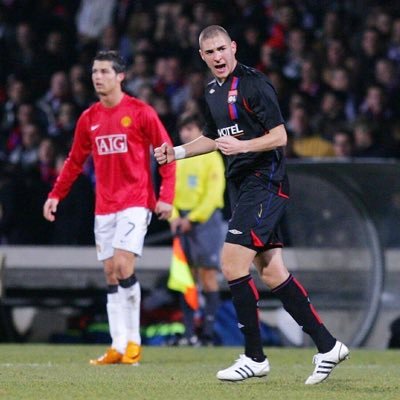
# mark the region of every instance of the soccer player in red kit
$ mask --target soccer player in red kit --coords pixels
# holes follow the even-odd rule
[[[171,216],[175,182],[175,164],[169,164],[158,168],[162,179],[158,201],[154,192],[151,176],[150,157],[150,148],[159,146],[164,142],[171,143],[169,136],[153,108],[147,104],[124,93],[122,83],[125,77],[125,62],[115,51],[100,51],[94,59],[92,69],[92,82],[100,101],[94,104],[84,111],[78,120],[71,150],[60,174],[43,207],[43,216],[50,221],[54,221],[58,203],[67,195],[74,181],[82,171],[85,160],[92,153],[96,177],[95,238],[98,259],[103,262],[106,281],[108,286],[107,303],[107,313],[112,344],[100,358],[89,361],[94,365],[118,364],[137,364],[141,358],[140,315],[140,286],[135,275],[135,259],[142,254],[144,238],[153,212],[161,219],[167,219]]]

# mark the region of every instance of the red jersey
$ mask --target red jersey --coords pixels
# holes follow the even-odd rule
[[[171,140],[153,108],[145,103],[125,94],[118,106],[108,108],[97,102],[82,113],[78,120],[70,153],[54,186],[48,197],[62,200],[68,193],[74,181],[82,171],[84,163],[91,152],[93,158],[96,177],[96,206],[95,211],[96,215],[114,213],[133,206],[141,206],[154,210],[156,199],[151,174],[150,158],[151,146],[157,147],[166,142],[171,144]],[[175,176],[175,162],[159,167],[162,183],[159,196],[159,200],[172,204],[174,196]]]

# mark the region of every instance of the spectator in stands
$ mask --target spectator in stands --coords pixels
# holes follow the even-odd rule
[[[359,120],[355,121],[353,135],[354,133],[354,157],[386,157],[390,155],[390,153],[384,147],[381,143],[378,138],[378,129],[382,129],[380,127],[369,120],[360,118]]]
[[[320,79],[320,75],[316,61],[310,58],[303,60],[301,68],[301,73],[299,82],[298,87],[301,92],[306,94],[313,105],[317,104],[321,97],[323,88]]]
[[[268,76],[271,71],[275,71],[279,69],[279,54],[268,42],[264,42],[260,47],[259,61],[256,68]]]
[[[344,110],[345,100],[344,96],[339,92],[328,90],[323,93],[320,104],[320,108],[314,117],[312,123],[314,131],[319,133],[321,137],[329,141],[332,141],[332,134],[338,127],[344,125],[346,118]]]
[[[367,86],[365,97],[363,98],[359,108],[359,116],[379,126],[381,131],[380,138],[381,144],[387,146],[391,146],[393,142],[392,129],[393,117],[395,117],[388,101],[388,97],[384,89],[381,85],[374,83]]]
[[[30,81],[30,83],[36,90],[41,89],[41,82],[37,82],[37,73],[40,77],[40,65],[39,52],[35,41],[36,39],[36,34],[29,22],[21,22],[16,25],[14,41],[10,46],[8,57],[9,72],[18,75],[23,76]]]
[[[344,107],[345,119],[348,121],[352,121],[355,119],[357,112],[357,99],[354,88],[354,84],[351,80],[350,74],[348,69],[344,67],[339,67],[331,70],[327,83],[328,87],[340,95],[344,100]]]
[[[260,31],[260,27],[258,27],[252,24],[248,24],[250,25],[245,26],[242,32],[240,32],[240,38],[239,48],[240,49],[239,55],[240,59],[246,64],[250,66],[255,67],[259,63],[260,53],[260,47],[263,37]]]
[[[8,134],[8,136],[4,138],[5,142],[4,149],[4,154],[10,154],[17,147],[21,144],[22,140],[22,130],[25,125],[32,124],[41,126],[39,116],[40,118],[40,112],[34,104],[29,102],[24,102],[18,106],[15,122],[11,128],[5,131],[5,135]]]
[[[78,116],[78,110],[75,104],[71,102],[63,102],[60,106],[59,112],[56,117],[56,125],[51,129],[49,129],[49,135],[53,137],[60,148],[66,151],[70,148],[72,143],[73,135],[74,130]]]
[[[383,48],[384,46],[384,41],[381,39],[379,31],[377,29],[369,27],[364,29],[362,33],[361,40],[361,44],[357,56],[359,63],[362,67],[363,71],[363,81],[368,84],[372,82],[374,78],[374,70],[376,61],[381,57],[384,56]]]
[[[328,47],[328,43],[335,39],[345,37],[346,26],[343,26],[343,15],[340,15],[340,12],[335,10],[330,10],[328,9],[323,16],[322,27],[315,29],[314,47],[318,53],[322,54],[323,51]]]
[[[46,116],[46,124],[48,129],[54,127],[56,124],[56,117],[59,111],[60,107],[62,103],[71,99],[70,92],[70,88],[67,74],[63,71],[58,71],[51,75],[50,86],[44,96],[39,99],[37,103],[38,108],[44,112]]]
[[[145,84],[152,85],[154,79],[152,75],[152,68],[150,63],[148,54],[143,52],[139,52],[134,55],[132,66],[128,69],[127,73],[126,90],[133,95],[136,96],[138,95],[139,87]]]
[[[104,29],[111,24],[114,10],[116,5],[116,0],[99,0],[95,1],[89,0],[81,0],[79,8],[76,15],[76,25],[79,41],[82,44],[99,41],[98,40]]]
[[[398,93],[399,93],[400,83],[399,71],[396,70],[395,62],[387,58],[381,58],[383,59],[378,59],[375,65],[375,82],[382,86],[385,92],[385,95],[387,99],[387,103],[390,109],[394,111],[396,109],[400,112],[400,103]]]
[[[391,36],[388,43],[387,50],[387,57],[395,62],[396,66],[396,69],[399,74],[400,70],[400,17],[396,17],[393,21]]]
[[[52,138],[44,137],[40,142],[38,149],[38,161],[37,165],[40,173],[40,177],[42,181],[48,185],[49,189],[53,186],[57,177],[56,165],[56,161],[57,151],[56,144]]]
[[[304,62],[309,54],[307,47],[306,32],[299,28],[293,28],[288,32],[286,42],[288,49],[286,53],[283,62],[283,73],[286,78],[293,82],[299,81],[301,77],[301,68]]]
[[[91,89],[89,79],[75,79],[70,85],[71,94],[70,99],[68,97],[65,101],[72,102],[77,106],[78,111],[81,112],[95,102],[95,98]]]
[[[51,77],[55,72],[69,69],[73,59],[71,56],[71,50],[67,46],[67,41],[63,33],[57,30],[52,30],[54,31],[49,32],[45,40],[45,44],[44,49],[41,55],[42,63],[42,75],[44,75],[45,82],[48,82]]]
[[[333,151],[332,144],[328,141],[324,139],[318,134],[314,134],[310,119],[310,115],[306,107],[299,105],[294,108],[291,112],[287,125],[289,140],[292,141],[292,149],[295,154],[300,157],[328,157],[333,156]]]
[[[9,157],[9,161],[13,164],[17,165],[24,170],[28,170],[34,167],[38,161],[38,150],[41,139],[41,133],[38,125],[31,123],[21,126],[21,143],[10,153]]]
[[[26,82],[22,79],[14,75],[10,75],[8,79],[6,90],[6,101],[2,104],[1,113],[1,131],[2,135],[7,135],[7,131],[11,129],[15,126],[17,117],[16,116],[18,108],[22,103],[28,101],[29,97],[29,88]]]
[[[342,158],[348,159],[353,156],[354,148],[354,139],[351,132],[345,129],[339,129],[334,132],[332,138],[333,143],[334,157],[340,159],[344,159]]]

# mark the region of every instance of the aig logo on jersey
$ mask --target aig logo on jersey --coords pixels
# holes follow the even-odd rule
[[[115,134],[113,135],[99,136],[95,138],[96,143],[99,155],[104,155],[118,153],[123,153],[127,152],[127,139],[126,134]]]

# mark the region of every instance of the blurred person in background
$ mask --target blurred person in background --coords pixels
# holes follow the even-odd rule
[[[331,142],[323,138],[319,134],[319,132],[315,133],[312,126],[310,113],[305,105],[296,105],[291,111],[287,124],[289,139],[292,143],[292,151],[299,157],[329,157],[333,156],[333,150]]]
[[[11,75],[8,78],[6,85],[5,101],[2,105],[1,110],[1,131],[2,135],[6,135],[8,133],[6,131],[13,128],[16,122],[17,117],[16,116],[19,105],[29,100],[30,95],[29,91],[29,87],[25,81],[21,78],[17,76]]]
[[[339,129],[333,132],[332,139],[333,143],[334,157],[340,159],[344,159],[342,158],[348,159],[353,156],[354,148],[354,139],[351,132],[345,129]]]
[[[348,69],[343,67],[338,67],[331,70],[327,84],[329,88],[340,94],[344,100],[344,109],[346,120],[351,122],[355,119],[357,112],[357,97],[354,88],[354,82],[351,81],[350,73]]]
[[[130,67],[127,72],[127,80],[125,84],[126,90],[133,95],[137,97],[140,86],[147,84],[151,85],[154,79],[152,73],[152,69],[148,54],[144,52],[137,52],[134,57],[132,65]]]
[[[378,133],[381,128],[380,126],[373,123],[369,120],[364,118],[360,118],[353,123],[354,146],[354,157],[368,157],[372,158],[379,157],[386,157],[390,156],[390,152],[383,146],[381,141],[379,137],[378,138]]]
[[[400,73],[400,17],[398,17],[393,20],[391,35],[388,43],[387,50],[387,57],[395,62],[397,72]]]
[[[70,149],[72,144],[73,135],[75,126],[78,116],[78,112],[77,108],[75,104],[71,102],[63,102],[60,106],[60,108],[56,118],[56,125],[49,128],[49,134],[55,141],[60,148],[66,151]]]
[[[56,117],[59,111],[60,106],[63,102],[71,100],[70,91],[70,87],[67,74],[63,71],[57,71],[51,75],[49,88],[46,92],[37,102],[37,107],[45,114],[46,118],[46,123],[47,127],[54,126],[56,123]]]
[[[92,68],[92,81],[99,100],[81,114],[77,122],[72,147],[54,186],[43,206],[43,216],[51,222],[56,219],[59,202],[65,198],[70,191],[73,184],[83,170],[85,161],[92,154],[96,177],[95,236],[98,260],[103,262],[105,276],[108,287],[107,302],[107,312],[112,343],[103,356],[90,361],[91,365],[124,364],[138,364],[141,358],[140,314],[141,292],[139,283],[135,274],[136,257],[141,257],[144,239],[153,211],[162,219],[168,219],[171,215],[175,181],[175,164],[159,168],[162,181],[158,201],[154,192],[150,163],[150,148],[159,146],[164,142],[171,143],[169,136],[153,108],[123,92],[122,83],[125,78],[126,66],[124,61],[116,51],[98,52],[93,61]]]
[[[327,90],[322,94],[319,109],[312,119],[313,130],[316,132],[324,139],[332,143],[332,133],[340,126],[346,122],[346,118],[344,109],[345,103],[345,98],[342,93],[331,90]]]
[[[184,337],[178,341],[177,345],[188,345],[192,346],[214,344],[214,325],[215,317],[219,304],[219,291],[218,274],[220,270],[220,253],[223,243],[223,221],[221,209],[224,205],[224,192],[225,188],[224,165],[222,158],[219,153],[213,152],[202,156],[182,160],[177,164],[176,179],[176,188],[173,213],[170,219],[170,225],[173,236],[178,235],[182,248],[195,279],[202,291],[204,301],[202,329],[200,339],[197,334],[194,320],[195,312],[191,306],[186,302],[184,296],[180,294],[180,301],[185,329]],[[183,114],[178,121],[178,127],[181,143],[188,143],[201,137],[201,130],[204,123],[199,115]]]
[[[17,165],[23,169],[26,170],[30,169],[35,166],[38,161],[38,150],[42,135],[39,126],[33,123],[29,123],[21,126],[21,143],[10,153],[9,157],[9,161],[13,164]]]
[[[373,125],[379,126],[380,131],[379,140],[380,144],[388,148],[390,148],[393,144],[392,126],[394,117],[394,111],[389,102],[388,95],[382,85],[375,83],[371,83],[366,87],[365,95],[360,104],[359,109],[359,117],[370,122]]]
[[[57,147],[55,142],[52,138],[46,137],[40,141],[38,148],[38,163],[37,163],[40,174],[40,178],[44,183],[48,184],[49,189],[53,186],[57,177],[56,164],[57,151]]]

